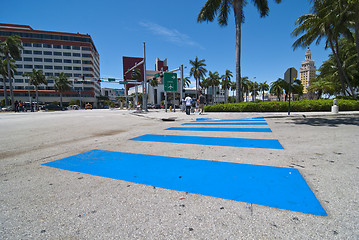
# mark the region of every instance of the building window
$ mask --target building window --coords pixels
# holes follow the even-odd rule
[[[53,66],[45,65],[45,69],[53,69]]]
[[[63,69],[62,66],[54,66],[54,69],[57,70],[62,70]]]
[[[23,54],[32,54],[32,51],[30,50],[23,50]]]
[[[86,51],[90,51],[90,48],[88,47],[82,47],[82,50]]]
[[[63,45],[63,49],[71,49],[71,46],[69,46]]]
[[[43,59],[41,58],[34,58],[34,62],[43,62]]]
[[[58,56],[62,56],[62,52],[54,52],[53,55]]]
[[[83,71],[92,71],[92,68],[86,67],[85,68],[84,66]]]
[[[37,55],[41,55],[42,53],[42,51],[33,51],[33,53]]]
[[[72,67],[68,66],[64,66],[64,70],[72,70]]]
[[[71,56],[71,53],[69,52],[65,52],[64,51],[63,56]]]
[[[53,76],[53,73],[51,73],[45,72],[45,76]]]
[[[73,60],[73,63],[76,64],[81,64],[81,60]]]
[[[43,44],[38,44],[34,43],[33,46],[34,47],[40,47],[41,49],[42,45]]]
[[[24,56],[24,61],[33,61],[33,58],[25,57]]]
[[[18,64],[16,64],[16,68],[22,68],[23,66],[24,65]]]
[[[85,60],[84,59],[83,64],[91,64],[91,61],[87,61]]]
[[[64,74],[68,77],[72,77],[72,73],[66,73]]]
[[[72,63],[72,60],[68,59],[64,59],[64,63]]]
[[[33,65],[24,65],[24,68],[28,69],[32,69],[33,67]]]
[[[81,71],[81,67],[73,67],[73,70],[80,71]]]
[[[54,62],[57,63],[62,63],[62,59],[54,59]]]
[[[54,80],[48,80],[47,82],[51,84],[55,83],[54,82]]]
[[[43,66],[41,65],[34,65],[34,68],[37,69],[43,69]]]
[[[53,62],[53,60],[48,58],[46,58],[45,57],[44,62]]]
[[[28,47],[32,47],[32,43],[23,43],[23,46]]]
[[[19,72],[15,73],[15,75],[22,75],[24,73],[22,72]],[[7,82],[8,82],[8,81],[7,80]]]
[[[22,79],[15,79],[15,83],[24,83],[24,80]]]
[[[78,46],[72,46],[72,49],[75,50],[80,50],[80,47]]]
[[[81,77],[81,74],[74,74],[74,77]]]
[[[61,45],[53,45],[53,48],[60,49],[62,48]]]
[[[50,44],[43,44],[43,47],[46,48],[52,48],[52,45]]]
[[[82,57],[91,57],[91,55],[89,54],[82,54]]]
[[[81,54],[79,53],[73,53],[72,55],[75,57],[81,57]]]
[[[43,54],[46,55],[52,55],[52,52],[48,51],[44,51]]]

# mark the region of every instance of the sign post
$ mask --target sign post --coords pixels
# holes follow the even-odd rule
[[[290,67],[292,68],[288,68],[285,73],[284,76],[285,81],[289,83],[289,94],[288,92],[289,97],[288,114],[289,116],[290,114],[290,108],[291,94],[291,90],[292,78],[294,81],[297,77],[298,72],[297,71],[294,67]]]
[[[164,88],[165,92],[173,92],[173,108],[175,112],[175,93],[177,90],[177,73],[170,72],[172,73],[165,72],[164,75]],[[167,94],[166,95],[167,97]]]

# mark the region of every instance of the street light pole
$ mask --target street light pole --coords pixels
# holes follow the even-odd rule
[[[143,85],[142,84],[143,88],[143,109],[146,111],[148,111],[147,106],[147,94],[148,90],[147,85],[146,66],[146,53],[145,42],[143,42],[144,60],[143,58],[144,63],[143,61],[144,76]]]

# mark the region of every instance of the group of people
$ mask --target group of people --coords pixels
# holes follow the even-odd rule
[[[186,98],[184,99],[182,99],[182,108],[184,111],[184,107],[187,115],[190,115],[191,110],[193,102],[193,99],[187,94]],[[205,101],[206,100],[202,93],[200,93],[200,95],[197,100],[196,103],[196,108],[200,109],[199,110],[199,114],[203,114]]]
[[[27,111],[27,107],[25,103],[20,100],[21,101],[17,101],[17,99],[14,103],[15,107],[15,112],[25,112]],[[34,110],[34,105],[33,103],[29,106],[31,111],[33,112]]]

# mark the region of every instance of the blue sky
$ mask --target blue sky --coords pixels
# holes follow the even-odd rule
[[[3,4],[0,18],[0,22],[7,23],[28,25],[37,30],[41,30],[90,34],[100,54],[101,77],[109,77],[122,78],[122,56],[143,57],[143,42],[146,42],[147,70],[154,70],[156,56],[162,60],[167,58],[169,69],[175,69],[182,64],[187,67],[184,74],[188,77],[190,67],[189,60],[198,57],[206,60],[207,69],[213,72],[217,70],[221,76],[228,69],[235,73],[235,28],[233,10],[229,18],[229,25],[221,28],[216,22],[208,23],[197,23],[197,15],[206,1],[200,0],[167,1],[163,0],[146,1],[142,0],[122,1],[108,0],[96,1],[92,0],[34,1],[24,1],[13,0]],[[295,40],[290,34],[295,27],[294,23],[299,16],[309,13],[310,9],[309,0],[283,0],[281,4],[276,4],[273,0],[269,0],[270,13],[267,17],[261,18],[250,0],[244,10],[245,22],[242,26],[242,51],[241,58],[242,76],[248,76],[250,80],[271,82],[283,77],[287,68],[294,67],[299,70],[301,63],[304,59],[305,49],[298,48],[295,52],[291,46]],[[329,51],[325,50],[323,41],[319,46],[311,45],[312,57],[315,61],[317,68],[328,58]],[[106,87],[123,88],[118,84],[102,84]],[[196,84],[192,78],[192,86]]]

